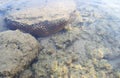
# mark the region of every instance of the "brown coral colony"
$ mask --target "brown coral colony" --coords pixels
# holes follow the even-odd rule
[[[29,25],[20,23],[15,21],[11,21],[11,20],[6,18],[5,21],[7,23],[7,27],[13,30],[14,30],[18,29],[31,34],[37,37],[42,36],[47,36],[55,33],[63,29],[64,27],[67,23],[68,22],[64,20],[58,21],[57,20],[55,24],[55,20],[54,22],[49,22],[47,21],[40,23]]]

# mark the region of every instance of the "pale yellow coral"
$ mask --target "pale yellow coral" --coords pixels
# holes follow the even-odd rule
[[[79,65],[73,65],[73,64],[70,66],[77,70],[82,70],[84,68],[82,66],[78,64]]]
[[[55,72],[57,70],[58,66],[58,62],[56,61],[54,61],[52,67],[51,66],[52,70],[53,71]]]
[[[68,72],[68,68],[65,66],[62,67],[62,72],[65,74],[69,73]]]

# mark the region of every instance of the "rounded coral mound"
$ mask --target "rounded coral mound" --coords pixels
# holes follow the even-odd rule
[[[30,35],[28,34],[23,33],[18,30],[14,31],[9,31],[1,32],[0,35],[0,77],[12,77],[18,73],[19,72],[23,70],[25,66],[27,66],[37,55],[39,51],[39,45],[36,39]]]
[[[6,18],[7,19],[5,19],[8,26],[8,28],[13,29],[19,29],[24,31],[30,33],[35,36],[46,36],[57,32],[63,29],[66,24],[68,24],[68,23],[70,19],[71,13],[73,13],[76,9],[75,4],[73,0],[65,0],[67,1],[61,0],[41,0],[43,1],[36,0],[35,2],[31,1],[27,1],[29,2],[25,4],[24,5],[23,9],[22,6],[17,6],[17,8],[22,8],[20,9],[16,11],[17,10],[12,10]],[[30,6],[30,5],[34,5],[35,6]]]

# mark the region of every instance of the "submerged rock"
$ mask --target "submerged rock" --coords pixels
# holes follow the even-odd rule
[[[65,0],[67,1],[61,0],[44,0],[40,1],[36,0],[36,2],[30,1],[24,4],[25,7],[21,8],[22,7],[18,7],[22,9],[16,10],[12,10],[6,18],[5,20],[8,26],[8,28],[13,29],[19,29],[24,31],[30,33],[35,36],[46,36],[57,32],[64,28],[64,26],[70,22],[71,18],[71,13],[73,13],[76,9],[75,4],[73,0]],[[32,7],[30,6],[31,4],[32,6]]]
[[[0,35],[0,78],[2,77],[3,78],[10,77],[10,78],[14,76],[18,73],[22,71],[23,69],[24,71],[24,67],[28,65],[37,55],[39,50],[39,45],[36,39],[30,35],[29,34],[25,34],[17,30],[15,31],[11,31],[1,32]]]

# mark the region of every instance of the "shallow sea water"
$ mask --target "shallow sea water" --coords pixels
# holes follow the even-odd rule
[[[105,46],[110,49],[111,53],[111,56],[107,55],[111,58],[109,59],[110,58],[106,58],[113,67],[118,68],[119,68],[120,58],[120,40],[119,42],[120,38],[120,14],[119,16],[120,12],[120,1],[118,0],[87,0],[81,1],[83,0],[77,0],[78,8],[79,10],[80,8],[80,13],[84,12],[83,13],[83,15],[86,11],[86,9],[88,9],[87,11],[93,11],[93,12],[98,14],[99,16],[99,14],[103,17],[101,18],[96,20],[96,18],[89,17],[87,18],[94,20],[95,18],[95,22],[94,22],[90,25],[87,26],[94,26],[93,25],[97,27],[95,28],[97,28],[104,32],[104,31],[109,34],[107,36],[105,39],[107,39],[102,41]],[[84,25],[86,26],[88,25]]]
[[[88,39],[88,42],[91,43],[92,43],[93,40],[96,45],[102,45],[107,48],[109,52],[103,53],[105,54],[104,59],[106,59],[115,69],[118,68],[120,69],[120,37],[120,0],[75,0],[77,7],[83,19],[83,27],[85,27],[86,31],[87,32],[89,36],[84,36],[87,38],[91,38],[90,40]],[[24,3],[25,4],[24,0],[6,0],[1,0],[0,3],[0,32],[8,30],[5,25],[4,20],[3,20],[5,15],[10,11],[11,11],[11,8],[15,6],[19,6],[17,4],[18,4]],[[14,6],[12,5],[16,2],[18,2]],[[76,45],[80,46],[79,44]],[[83,43],[85,43],[84,40]],[[81,41],[80,43],[82,43]]]

